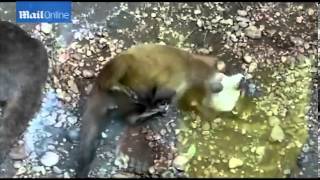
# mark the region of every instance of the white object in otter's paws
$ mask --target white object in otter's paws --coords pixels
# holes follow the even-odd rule
[[[211,81],[220,81],[223,87],[222,91],[221,91],[217,93],[213,93],[211,97],[210,106],[215,109],[214,110],[222,112],[227,112],[232,111],[236,104],[240,96],[241,92],[241,91],[239,87],[241,81],[244,77],[243,75],[239,73],[234,75],[228,76],[222,73],[218,73]]]

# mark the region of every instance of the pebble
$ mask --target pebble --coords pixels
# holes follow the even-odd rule
[[[249,65],[248,70],[248,72],[251,73],[257,68],[257,63],[253,62]]]
[[[53,26],[52,28],[52,24],[46,23],[42,23],[40,27],[42,32],[46,34],[49,34],[52,30]]]
[[[281,127],[279,125],[275,125],[272,129],[271,133],[271,137],[270,135],[272,141],[276,141],[281,142],[283,141],[285,136],[283,131]]]
[[[56,165],[59,161],[60,158],[59,155],[53,152],[49,151],[50,152],[46,152],[40,159],[40,162],[44,165],[48,167],[50,167]]]
[[[151,13],[151,17],[154,18],[156,17],[156,13]]]
[[[31,169],[35,172],[42,172],[40,173],[44,175],[46,172],[45,168],[42,166],[35,166]]]
[[[233,20],[232,19],[229,19],[225,20],[221,20],[220,23],[222,24],[229,25],[233,25]]]
[[[310,16],[314,15],[315,11],[313,9],[309,8],[307,11],[308,15]]]
[[[241,159],[235,158],[231,158],[229,161],[229,168],[231,169],[242,166],[243,165],[243,161]]]
[[[298,23],[302,23],[302,22],[304,18],[302,16],[298,16],[296,19],[297,24]]]
[[[248,27],[248,23],[244,22],[239,22],[238,25],[243,28],[244,28]]]
[[[200,19],[197,20],[197,25],[198,27],[202,27],[203,25],[203,21]]]
[[[243,10],[237,10],[238,15],[241,16],[246,16],[247,15],[247,11]]]
[[[194,14],[197,15],[201,14],[201,10],[197,9],[195,11],[194,9]]]
[[[243,57],[243,58],[246,63],[251,63],[253,58],[247,54]]]
[[[218,61],[217,63],[217,67],[218,71],[222,72],[225,71],[226,65],[223,61]]]
[[[72,118],[70,115],[67,119],[67,122],[71,124],[72,125],[73,125],[77,122],[77,118],[72,116]]]
[[[16,175],[20,175],[25,173],[27,170],[26,168],[22,167],[20,167],[16,173]]]
[[[92,70],[88,70],[87,69],[83,70],[82,74],[84,76],[82,77],[89,78],[90,78],[94,76],[94,72]]]
[[[173,162],[173,166],[177,169],[182,171],[184,170],[186,165],[190,159],[185,156],[180,155],[176,157]]]
[[[20,161],[16,161],[13,163],[13,167],[17,169],[20,169],[18,168],[22,167],[22,162]]]
[[[271,116],[269,119],[269,125],[273,127],[280,124],[280,122],[279,118],[275,117],[276,116]]]
[[[245,29],[245,35],[249,37],[250,38],[254,39],[258,39],[262,37],[261,36],[262,34],[260,29],[259,29],[255,26],[252,25],[248,27]]]
[[[57,166],[53,166],[53,172],[58,173],[56,174],[61,174],[63,171],[59,168]]]

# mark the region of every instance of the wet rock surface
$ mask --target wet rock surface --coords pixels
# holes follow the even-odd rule
[[[118,53],[138,43],[151,42],[174,45],[192,52],[198,51],[203,54],[216,55],[225,61],[225,65],[220,65],[228,74],[243,73],[257,85],[264,81],[271,87],[262,87],[267,92],[274,91],[273,96],[277,96],[275,89],[293,85],[299,76],[294,73],[284,75],[274,70],[280,65],[287,69],[304,68],[307,60],[317,57],[317,26],[318,6],[314,3],[165,3],[101,3],[73,3],[73,24],[21,24],[31,35],[41,40],[47,47],[50,57],[50,72],[41,110],[34,118],[26,132],[14,146],[8,157],[0,166],[0,177],[53,177],[68,178],[74,176],[74,162],[76,154],[80,118],[87,95],[92,87],[92,81],[104,64]],[[90,177],[182,177],[188,176],[173,166],[175,158],[182,154],[177,149],[181,144],[188,147],[192,142],[184,142],[183,132],[180,124],[182,115],[171,105],[164,117],[157,117],[139,126],[128,127],[114,120],[103,133],[96,158],[91,167]],[[314,78],[309,88],[312,95],[306,111],[307,128],[309,135],[307,142],[300,142],[302,151],[297,160],[300,170],[282,169],[281,175],[289,175],[295,177],[318,177],[318,150],[319,137],[317,80]],[[210,143],[210,137],[219,142],[219,138],[227,135],[213,136],[219,134],[219,128],[225,123],[223,119],[216,118],[210,123],[203,123],[195,118],[190,128],[199,130],[198,134],[190,132],[189,137],[194,138],[200,134],[208,143],[204,145],[199,144],[204,150],[197,148],[197,152],[209,150],[223,158],[213,160],[215,164],[223,164],[231,174],[237,174],[239,169],[248,167],[248,162],[239,157],[230,157]],[[281,114],[289,114],[284,110],[272,107],[264,124],[273,128],[267,134],[266,141],[286,142],[290,140],[289,130],[280,126],[284,124]],[[0,19],[14,22],[15,14],[15,3],[0,3]],[[256,161],[263,160],[270,151],[263,144],[255,147],[237,147],[245,152],[256,154]],[[203,171],[202,177],[226,177],[225,173],[211,165],[207,167],[210,171]],[[178,158],[175,164],[186,170],[191,167],[186,158]],[[206,157],[196,156],[191,164],[202,172],[201,166],[195,163],[206,161]],[[258,134],[244,128],[239,133],[246,135]],[[310,69],[314,77],[319,67],[319,62]],[[272,76],[277,85],[259,77],[270,77],[265,74]],[[290,108],[294,108],[294,103],[287,99]],[[224,138],[224,142],[233,139],[231,135]],[[290,85],[280,83],[285,79]],[[251,87],[252,91],[258,87]],[[272,102],[279,102],[277,98]]]

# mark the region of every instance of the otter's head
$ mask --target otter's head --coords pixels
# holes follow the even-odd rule
[[[211,91],[210,97],[206,98],[203,103],[214,110],[220,112],[225,112],[232,111],[233,109],[236,105],[241,95],[242,87],[244,86],[245,80],[244,76],[243,75],[239,73],[234,75],[228,76],[222,73],[219,72],[213,75],[211,79],[210,78],[208,82],[209,88],[210,93]]]

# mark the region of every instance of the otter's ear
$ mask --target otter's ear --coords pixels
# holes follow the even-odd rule
[[[211,82],[210,87],[211,92],[214,93],[218,93],[222,91],[223,90],[223,86],[221,82],[217,81],[213,81],[215,82]]]

